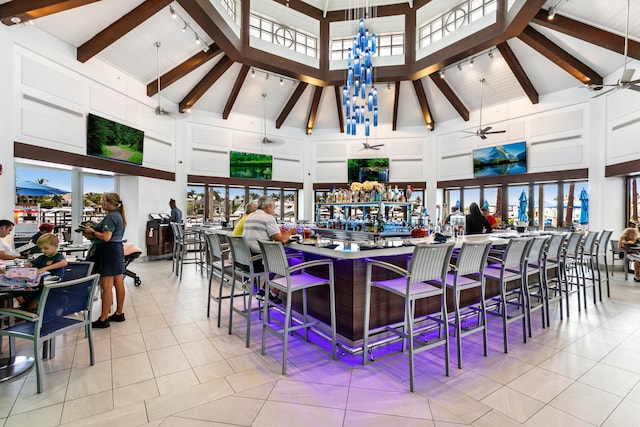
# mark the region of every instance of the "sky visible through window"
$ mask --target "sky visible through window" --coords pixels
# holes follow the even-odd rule
[[[39,179],[47,179],[46,185],[71,192],[72,175],[70,171],[59,171],[47,169],[36,169],[16,168],[16,177],[27,181],[38,182]],[[84,175],[84,193],[102,193],[114,190],[114,181],[112,176],[98,176]]]

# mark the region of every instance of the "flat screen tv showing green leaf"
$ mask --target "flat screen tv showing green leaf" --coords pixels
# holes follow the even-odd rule
[[[272,178],[272,171],[273,157],[270,155],[238,152],[230,151],[230,177],[235,178],[245,178],[271,180]]]
[[[87,121],[87,154],[104,158],[141,165],[143,160],[143,152],[144,132],[120,123],[89,113]]]
[[[355,182],[373,181],[389,182],[389,158],[375,158],[373,159],[348,159],[348,183]]]

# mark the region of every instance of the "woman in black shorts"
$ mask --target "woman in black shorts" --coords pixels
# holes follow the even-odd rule
[[[125,296],[124,275],[124,262],[123,237],[126,223],[124,207],[119,195],[115,193],[105,193],[101,201],[103,209],[108,212],[104,219],[94,227],[88,226],[84,233],[87,238],[93,239],[96,246],[94,258],[97,265],[97,271],[100,275],[100,282],[102,289],[102,310],[99,319],[92,323],[92,328],[108,328],[111,321],[121,322],[125,320],[123,309]],[[116,310],[114,314],[108,315],[112,304],[112,289],[115,285],[116,292]]]

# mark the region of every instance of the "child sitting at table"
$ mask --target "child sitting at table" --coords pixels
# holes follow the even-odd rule
[[[58,251],[58,247],[59,241],[56,235],[51,233],[45,233],[37,240],[37,245],[42,254],[36,258],[30,261],[29,266],[38,268],[39,273],[49,272],[52,276],[56,276],[61,280],[63,280],[65,268],[68,264],[63,254]],[[38,304],[40,297],[40,292],[25,298],[17,299],[23,309],[34,312],[37,310]]]

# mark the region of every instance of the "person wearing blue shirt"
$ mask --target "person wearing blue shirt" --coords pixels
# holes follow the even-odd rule
[[[100,275],[100,282],[102,289],[102,310],[99,319],[92,323],[92,328],[108,328],[111,321],[121,322],[126,320],[123,310],[125,297],[124,274],[125,269],[124,260],[123,239],[126,223],[124,207],[119,195],[115,193],[105,193],[102,197],[102,207],[107,213],[103,220],[95,226],[88,225],[84,233],[87,238],[93,239],[96,245],[93,259],[96,264],[96,270]],[[109,315],[113,297],[111,292],[114,286],[116,290],[116,310],[114,314]]]
[[[176,203],[174,199],[170,199],[170,200],[169,204],[171,209],[170,213],[170,217],[169,221],[174,222],[180,224],[182,223],[182,219],[183,217],[182,212],[178,207],[177,209]]]

